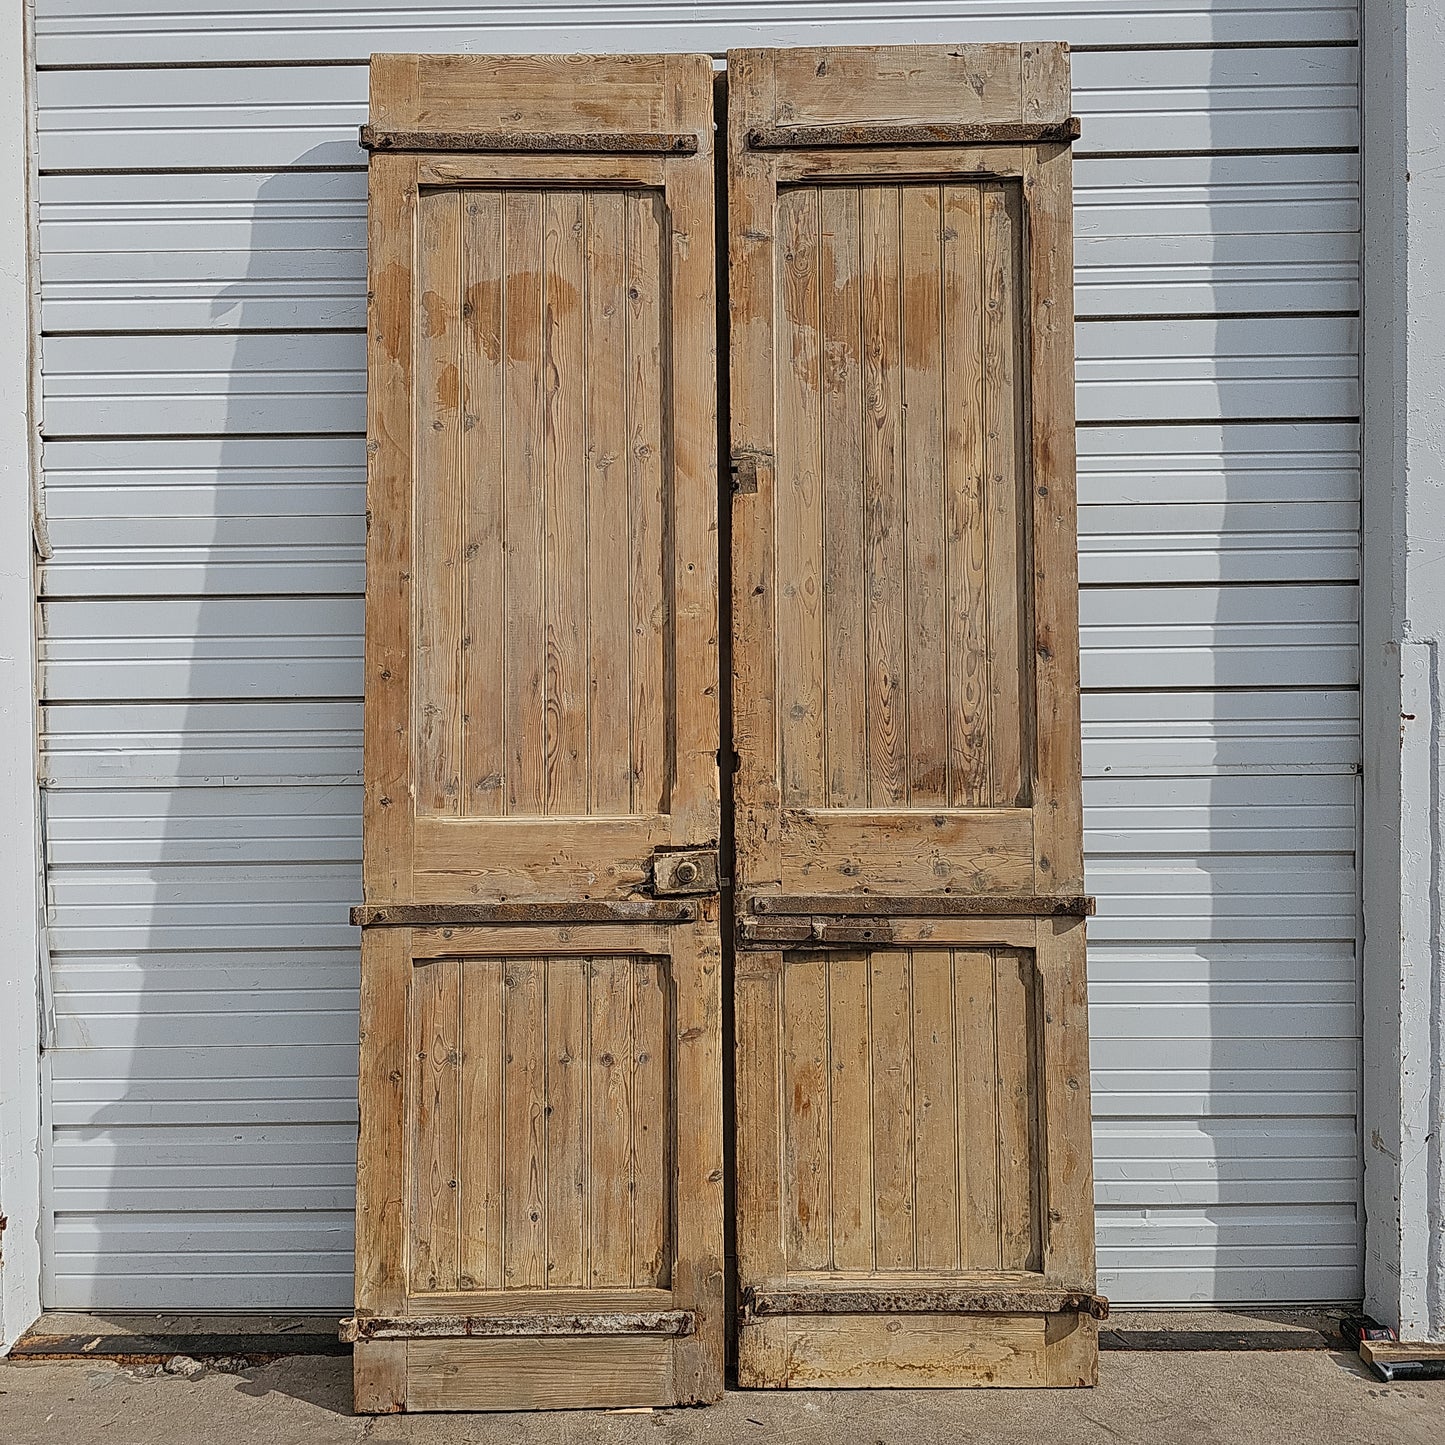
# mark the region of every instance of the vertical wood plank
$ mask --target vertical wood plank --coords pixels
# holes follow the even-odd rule
[[[775,644],[776,496],[774,456],[776,364],[775,320],[776,182],[775,158],[746,144],[748,127],[773,117],[775,55],[770,51],[730,51],[728,59],[728,169],[729,413],[733,460],[752,458],[756,462],[757,490],[736,490],[732,499],[733,736],[738,759],[735,771],[735,880],[741,897],[751,889],[776,885],[782,876],[774,828],[781,795],[777,775],[777,664]],[[739,1250],[757,1259],[777,1259],[776,1214],[758,1226],[756,1237],[740,1237]]]
[[[954,954],[957,1045],[960,1110],[960,1197],[964,1207],[963,1232],[966,1268],[987,1270],[1000,1268],[999,1226],[997,1070],[995,1056],[996,1027],[993,954],[985,950],[956,950]]]
[[[583,288],[584,219],[582,197],[576,190],[543,193],[543,319],[542,364],[544,447],[544,565],[546,608],[545,732],[546,740],[544,793],[547,813],[570,816],[585,813],[588,793],[587,638],[588,590],[587,498],[584,453],[586,382],[582,348],[584,311]]]
[[[872,1050],[869,1019],[869,962],[866,955],[828,954],[828,990],[830,1050],[830,1104],[832,1123],[829,1157],[831,1172],[830,1213],[832,1228],[832,1267],[839,1270],[871,1270],[875,1263],[872,1151]]]
[[[722,1038],[722,950],[717,930],[703,921],[691,927],[669,927],[671,1001],[668,1036],[675,1093],[669,1117],[677,1208],[665,1205],[664,1226],[672,1246],[662,1266],[675,1303],[697,1311],[697,1333],[680,1338],[673,1351],[674,1379],[680,1394],[695,1400],[716,1399],[722,1390],[725,1303],[724,1204],[726,1193],[723,1159]]]
[[[1039,1089],[1040,1229],[1043,1236],[1042,1271],[1065,1287],[1093,1280],[1095,1269],[1087,994],[1085,960],[1085,925],[1083,920],[1048,920],[1038,926],[1039,1004],[1045,1024],[1040,1034],[1042,1055]]]
[[[579,958],[559,956],[546,961],[546,1078],[547,1284],[553,1288],[585,1286],[586,1282],[587,1195],[590,1189],[585,1144],[587,1136],[587,1060],[585,1040],[586,961]]]
[[[505,444],[503,452],[505,527],[503,640],[505,663],[506,813],[537,816],[544,812],[544,777],[547,742],[544,706],[545,637],[544,622],[544,456],[541,349],[543,293],[541,198],[539,193],[515,190],[503,194],[505,410]]]
[[[461,496],[465,521],[464,540],[461,711],[462,741],[462,811],[470,816],[490,816],[502,813],[505,764],[503,700],[507,690],[502,654],[504,503],[501,461],[504,450],[502,279],[504,272],[500,191],[478,191],[465,194],[462,219],[462,257],[463,277],[462,336]]]
[[[1036,765],[1035,821],[1036,885],[1043,892],[1083,887],[1082,834],[1074,400],[1074,314],[1072,280],[1072,171],[1067,146],[1041,146],[1026,163],[1024,185],[1029,211],[1028,280],[1030,371],[1029,437],[1032,467],[1032,639]]]
[[[500,1289],[502,1284],[503,1112],[503,964],[494,958],[468,960],[460,965],[461,1033],[461,1124],[458,1168],[460,1229],[459,1286],[464,1289]]]
[[[747,1279],[775,1277],[786,1270],[782,1158],[785,1116],[782,1104],[781,1031],[782,957],[776,953],[739,956],[735,992],[735,1082],[738,1120],[736,1205],[738,1226],[739,1269]]]
[[[366,930],[363,935],[360,999],[359,1116],[356,1211],[355,1298],[358,1311],[392,1315],[404,1310],[408,1284],[405,1221],[409,1215],[408,1100],[410,1078],[408,1002],[412,965],[409,953],[409,929]],[[394,1412],[405,1399],[405,1342],[384,1341],[353,1352],[354,1407],[359,1411]]]
[[[630,191],[626,196],[626,400],[627,432],[626,476],[631,543],[630,558],[632,812],[666,811],[672,762],[665,719],[665,651],[671,581],[664,568],[664,462],[661,413],[663,378],[661,328],[661,220],[655,195]]]
[[[944,321],[942,364],[944,397],[948,662],[949,802],[955,806],[981,806],[990,799],[988,606],[986,535],[984,521],[984,419],[981,413],[982,375],[982,209],[977,185],[950,185],[944,191],[943,297]]]
[[[984,260],[983,397],[985,420],[985,515],[989,613],[991,701],[989,717],[991,805],[1016,806],[1024,800],[1023,751],[1024,711],[1020,597],[1028,582],[1021,565],[1022,515],[1026,500],[1021,471],[1024,455],[1018,372],[1023,351],[1019,268],[1020,226],[1018,191],[1013,185],[987,185],[982,191]]]
[[[777,438],[777,611],[779,764],[784,806],[804,806],[822,801],[824,769],[823,749],[822,502],[823,485],[820,429],[819,190],[808,186],[783,193],[778,202],[778,264],[779,268]]]
[[[869,707],[869,804],[879,808],[905,802],[907,785],[903,613],[900,580],[903,564],[903,459],[899,280],[900,192],[898,187],[869,186],[863,190],[860,256],[863,284],[865,553],[867,613],[865,634],[867,690]]]
[[[912,1047],[911,954],[905,950],[874,951],[870,956],[870,973],[873,1173],[875,1208],[875,1252],[878,1269],[912,1269],[916,1263],[913,1051]]]
[[[900,252],[902,405],[904,420],[904,557],[900,580],[903,592],[907,741],[907,795],[910,805],[921,808],[948,802],[948,680],[952,665],[947,646],[945,493],[942,376],[942,211],[939,187],[917,185],[902,187]]]
[[[670,519],[672,602],[669,661],[676,695],[672,744],[675,795],[670,799],[676,843],[717,839],[720,827],[718,733],[718,483],[717,460],[718,413],[715,347],[698,341],[710,337],[717,318],[715,228],[709,218],[718,185],[709,147],[699,155],[668,169],[657,231],[664,238],[673,344],[668,350],[664,389],[673,398],[666,436],[674,470]],[[686,125],[711,137],[714,111],[706,107],[689,109]],[[713,78],[695,56],[668,62],[688,69],[695,83]]]
[[[462,264],[460,192],[424,192],[419,206],[418,253],[420,257],[416,370],[416,605],[412,654],[415,751],[413,782],[417,812],[422,815],[456,815],[462,810],[461,783],[462,741],[459,664],[462,650],[463,522],[465,504],[461,471],[461,351]]]
[[[411,1238],[411,1288],[415,1291],[441,1291],[457,1289],[459,1228],[458,1179],[458,1116],[460,1100],[460,1011],[458,993],[458,962],[444,959],[416,968],[410,991],[413,1116]]]
[[[401,1312],[406,1295],[405,1238],[399,1223],[407,1217],[409,1184],[405,1142],[408,1134],[409,1084],[412,1074],[408,998],[413,968],[409,954],[409,929],[367,929],[363,934],[360,996],[358,1173],[356,1231],[356,1299],[358,1309],[379,1314]]]
[[[591,191],[584,200],[585,248],[584,282],[585,304],[582,381],[586,391],[585,426],[588,665],[587,669],[588,769],[587,813],[623,816],[632,810],[632,674],[629,575],[631,551],[627,478],[628,425],[627,406],[626,196],[616,192]]]
[[[1035,1069],[1032,961],[1015,952],[1001,950],[995,955],[996,1044],[1000,1223],[1000,1265],[1006,1269],[1032,1269],[1037,1267],[1037,1222],[1034,1192],[1035,1169],[1034,1120],[1038,1082]]]
[[[546,1146],[545,959],[512,956],[504,961],[504,1170],[503,1193],[504,1223],[504,1286],[512,1288],[543,1288],[547,1282],[547,1167]]]
[[[589,1065],[590,1081],[590,1178],[592,1182],[590,1285],[619,1287],[632,1281],[633,1200],[632,1149],[633,1093],[632,1084],[632,961],[626,958],[600,957],[591,960]]]
[[[914,1068],[914,1120],[916,1172],[917,1269],[951,1270],[961,1268],[957,1051],[954,1030],[953,962],[947,950],[914,950],[913,954],[912,1025]]]
[[[633,1024],[633,1178],[635,1182],[633,1205],[633,1285],[640,1287],[665,1286],[668,1282],[667,1246],[670,1194],[668,1135],[671,1116],[667,994],[665,974],[657,959],[641,958],[633,962],[634,1019]]]
[[[414,265],[417,199],[415,156],[379,155],[370,163],[368,179],[367,428],[367,587],[365,643],[363,883],[369,900],[395,901],[409,897],[412,885],[410,788],[413,768],[411,681],[414,455]]]
[[[1069,46],[1060,42],[1037,42],[1020,46],[1022,115],[1028,121],[1059,121],[1070,116],[1071,90]]]
[[[823,801],[834,806],[855,807],[867,804],[868,695],[864,648],[859,644],[866,634],[864,535],[865,506],[862,451],[863,395],[859,236],[862,205],[859,187],[819,187],[819,310],[821,370],[821,451],[823,656],[822,661],[826,790]]]
[[[785,1187],[788,1199],[786,1224],[788,1265],[792,1269],[819,1269],[827,1267],[830,1247],[829,1089],[827,959],[814,955],[784,956],[783,982],[782,1047],[783,1095],[786,1111],[784,1139]]]

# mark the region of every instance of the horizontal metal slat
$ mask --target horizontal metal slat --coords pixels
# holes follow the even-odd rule
[[[556,0],[500,10],[443,3],[417,9],[389,0],[312,4],[301,10],[272,0],[245,0],[200,17],[186,0],[107,0],[78,11],[64,0],[42,0],[37,9],[38,58],[45,65],[171,64],[310,59],[365,61],[374,50],[620,53],[672,49],[723,54],[731,45],[816,45],[823,24],[830,44],[917,44],[980,41],[1066,40],[1074,45],[1177,45],[1355,41],[1358,36],[1358,8],[1351,0],[1194,0],[1183,6],[1160,0],[914,0],[905,7],[884,9],[869,0],[683,0]]]
[[[218,167],[215,134],[226,135],[225,165],[234,168],[357,165],[365,160],[356,136],[367,115],[365,65],[272,68],[261,66],[169,71],[162,90],[147,70],[42,71],[37,78],[39,161],[41,170],[126,170]],[[1358,58],[1354,47],[1269,48],[1090,51],[1072,57],[1074,107],[1084,122],[1080,153],[1135,153],[1239,149],[1319,149],[1358,146]],[[759,44],[755,31],[739,41]]]

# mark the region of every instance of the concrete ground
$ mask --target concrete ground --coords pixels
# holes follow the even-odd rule
[[[1111,1351],[1101,1356],[1100,1387],[1091,1391],[732,1392],[716,1407],[670,1411],[356,1418],[350,1414],[350,1361],[344,1357],[294,1356],[247,1368],[238,1360],[207,1364],[185,1360],[133,1366],[101,1359],[0,1362],[0,1445],[441,1445],[735,1445],[964,1445],[974,1441],[997,1445],[1095,1445],[1436,1445],[1445,1440],[1445,1382],[1381,1385],[1347,1351],[1313,1350],[1279,1351]]]

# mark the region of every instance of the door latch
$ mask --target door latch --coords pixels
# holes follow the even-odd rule
[[[767,484],[771,484],[774,461],[773,453],[753,450],[737,450],[731,454],[731,484],[734,495],[753,495],[758,493],[760,474]]]
[[[678,851],[658,852],[653,855],[653,893],[660,895],[683,894],[705,894],[719,891],[718,855],[716,849],[695,849]]]

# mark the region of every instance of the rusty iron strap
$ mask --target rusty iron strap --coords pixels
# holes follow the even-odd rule
[[[691,155],[699,152],[698,136],[687,133],[391,130],[362,125],[359,144],[370,152],[473,153],[535,153]]]
[[[804,895],[758,894],[750,902],[755,914],[805,916],[955,917],[1004,918],[1032,917],[1093,916],[1096,902],[1091,896],[975,896],[965,895],[889,896],[870,894]]]
[[[693,1334],[697,1328],[695,1311],[670,1311],[543,1315],[500,1315],[492,1316],[436,1315],[404,1317],[357,1316],[340,1321],[339,1338],[348,1343],[401,1339],[572,1337],[645,1335],[679,1337]]]
[[[356,927],[515,924],[564,924],[620,922],[687,923],[698,919],[698,904],[690,900],[592,900],[514,903],[422,904],[362,905],[351,909],[351,922]]]
[[[1100,1320],[1108,1317],[1109,1301],[1100,1295],[1070,1290],[994,1288],[965,1289],[831,1290],[747,1289],[743,1301],[744,1320],[783,1315],[820,1315],[983,1314],[996,1315],[1078,1313]]]
[[[1077,116],[1060,121],[1038,122],[801,125],[780,125],[751,128],[746,137],[752,149],[811,149],[914,146],[967,146],[971,145],[1071,143],[1079,138],[1082,128]]]

